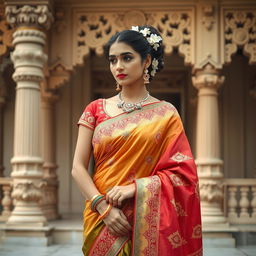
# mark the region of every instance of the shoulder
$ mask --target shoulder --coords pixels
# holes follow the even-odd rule
[[[103,103],[102,104],[103,99],[101,98],[94,100],[90,102],[86,105],[84,110],[85,112],[88,111],[92,113],[96,113],[99,108],[99,105],[100,107]]]
[[[171,110],[178,113],[178,112],[175,106],[171,103],[167,101],[163,100],[161,101],[162,103],[162,105]]]

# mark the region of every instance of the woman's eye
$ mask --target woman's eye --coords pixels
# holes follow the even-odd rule
[[[127,61],[129,61],[133,58],[130,56],[124,56],[124,60]]]
[[[112,64],[116,63],[116,59],[112,58],[114,59],[109,59],[109,62]]]

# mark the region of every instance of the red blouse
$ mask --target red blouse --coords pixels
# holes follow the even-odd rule
[[[77,124],[78,125],[82,125],[89,128],[89,129],[94,130],[97,125],[103,121],[108,119],[111,118],[106,112],[104,108],[104,99],[102,98],[95,100],[88,104],[85,108]]]

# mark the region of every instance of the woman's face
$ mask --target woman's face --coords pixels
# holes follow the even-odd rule
[[[146,65],[146,61],[142,61],[141,57],[132,47],[125,43],[121,42],[116,42],[110,47],[109,54],[110,69],[115,79],[119,85],[124,86],[136,83],[143,84],[143,78],[144,70]]]

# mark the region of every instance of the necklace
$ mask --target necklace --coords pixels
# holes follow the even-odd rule
[[[117,107],[122,109],[124,112],[129,113],[137,109],[142,109],[142,103],[146,101],[149,97],[150,95],[148,91],[147,90],[147,95],[141,100],[138,102],[134,103],[130,103],[126,102],[122,99],[121,92],[118,94],[119,100],[118,104],[117,102]]]

